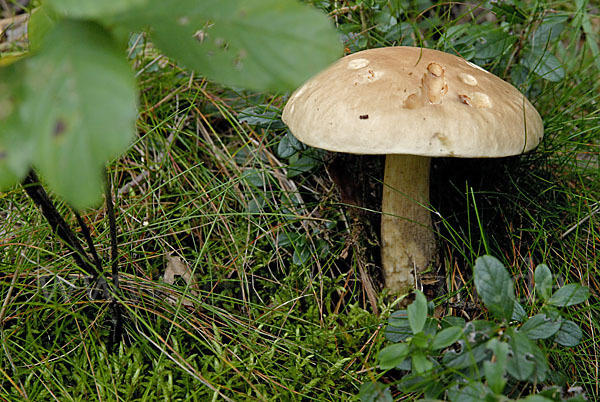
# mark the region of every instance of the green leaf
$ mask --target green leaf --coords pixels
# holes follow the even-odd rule
[[[497,394],[501,394],[506,383],[506,379],[504,377],[508,357],[509,347],[507,343],[499,341],[497,338],[493,338],[487,342],[486,347],[492,351],[495,357],[494,361],[484,361],[484,371],[488,385],[492,391]]]
[[[411,357],[412,363],[412,369],[414,373],[420,375],[425,373],[429,371],[433,368],[433,362],[428,359],[426,355],[422,352],[415,352],[417,353],[412,353]]]
[[[506,333],[509,338],[510,338],[508,343],[511,349],[511,355],[507,364],[507,371],[511,376],[520,381],[525,381],[534,373],[534,361],[533,348],[537,347],[529,339],[526,335],[509,328]]]
[[[569,284],[560,288],[552,295],[548,301],[548,304],[562,307],[566,307],[578,304],[583,302],[587,300],[590,294],[589,289],[578,284]]]
[[[521,322],[525,319],[526,319],[528,315],[524,308],[519,302],[515,300],[512,313],[511,320]]]
[[[390,345],[384,348],[380,351],[378,356],[380,368],[383,370],[394,368],[404,361],[410,354],[410,344],[406,343],[400,343],[396,344]]]
[[[511,278],[507,271],[499,260],[491,256],[482,256],[476,260],[474,276],[474,282],[478,293],[487,309],[495,316],[500,319],[509,320],[511,319],[515,301],[514,290],[514,286]]]
[[[30,133],[23,129],[19,111],[21,107],[23,96],[23,76],[21,72],[23,68],[23,61],[18,61],[4,67],[0,67],[0,190],[4,190],[19,182],[26,174],[30,166],[33,149],[33,144]]]
[[[525,398],[521,399],[517,400],[519,401],[528,402],[553,402],[553,399],[549,399],[539,395],[530,395]]]
[[[280,113],[278,109],[271,105],[265,104],[264,105],[260,105],[249,107],[239,112],[238,119],[240,122],[244,122],[252,126],[274,129],[278,129],[286,127],[279,117]]]
[[[149,28],[151,40],[168,55],[212,79],[225,84],[260,90],[292,90],[342,55],[342,47],[332,24],[323,13],[293,0],[179,0],[176,6],[162,0],[149,0],[147,5],[114,17],[113,22],[124,24],[133,32]]]
[[[385,330],[385,336],[387,340],[394,342],[398,342],[403,341],[410,337],[412,333],[408,319],[407,310],[399,310],[394,312],[390,316],[389,320],[389,324]]]
[[[449,350],[443,355],[442,362],[448,367],[458,369],[462,369],[476,365],[487,357],[489,357],[489,352],[487,349],[485,344],[481,344],[474,347],[471,347],[462,341],[458,341],[461,346],[460,351]]]
[[[473,381],[461,388],[457,390],[453,390],[449,391],[449,400],[452,402],[479,402],[486,401],[491,391],[485,385],[480,382]]]
[[[278,145],[277,150],[277,155],[281,158],[288,158],[294,155],[298,152],[306,149],[306,146],[294,137],[290,130],[287,130],[285,135],[283,135]]]
[[[379,382],[366,382],[361,385],[359,393],[359,397],[361,402],[393,402],[393,398],[389,387]]]
[[[551,337],[558,331],[561,326],[561,320],[553,320],[544,314],[537,314],[526,321],[521,327],[519,331],[525,334],[528,338],[533,340],[538,339],[545,339]]]
[[[558,82],[564,79],[565,75],[565,71],[562,66],[562,64],[554,55],[544,48],[533,48],[529,47],[525,49],[521,63],[531,71],[545,79],[552,82]]]
[[[28,130],[36,135],[36,150],[35,161],[50,188],[63,197],[77,209],[87,207],[100,201],[102,192],[102,170],[107,161],[123,152],[132,141],[136,116],[136,89],[134,76],[123,54],[110,39],[110,35],[94,23],[63,20],[50,32],[38,55],[27,60],[26,89],[24,108],[28,115]]]
[[[35,51],[39,50],[41,48],[46,36],[54,26],[58,18],[54,11],[50,9],[44,4],[32,11],[28,24],[27,32],[30,50]]]
[[[436,334],[432,341],[431,348],[435,350],[446,348],[454,343],[461,337],[463,332],[462,328],[456,327],[450,327],[443,330]]]
[[[94,18],[112,15],[126,11],[136,6],[141,6],[146,4],[147,0],[104,0],[100,1],[96,0],[46,0],[45,4],[53,8],[59,14],[66,17],[85,18]]]
[[[551,272],[547,265],[541,264],[536,267],[534,275],[535,287],[536,293],[543,299],[541,300],[546,300],[550,297],[552,292],[553,280]]]
[[[419,290],[415,290],[415,298],[414,302],[407,307],[408,319],[413,334],[417,334],[423,330],[427,316],[427,300],[424,294]]]
[[[555,342],[563,346],[569,347],[573,347],[579,344],[583,338],[583,334],[581,329],[578,324],[574,322],[569,320],[565,320],[556,335],[554,339]]]

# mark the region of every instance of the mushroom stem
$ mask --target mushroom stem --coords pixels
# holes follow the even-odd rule
[[[414,272],[425,269],[430,262],[435,252],[436,247],[429,207],[429,183],[430,157],[407,155],[388,154],[386,158],[382,204],[381,238],[382,242],[382,262],[385,278],[385,285],[393,294],[406,293],[415,287]]]

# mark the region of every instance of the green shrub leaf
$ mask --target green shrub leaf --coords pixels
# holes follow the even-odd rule
[[[30,166],[33,147],[30,133],[23,130],[22,124],[19,115],[23,94],[22,76],[19,72],[23,67],[21,60],[7,66],[0,68],[0,190],[4,190],[20,181],[26,174]]]
[[[565,78],[565,72],[560,61],[551,53],[546,48],[527,48],[522,59],[521,63],[531,71],[545,79],[552,82],[558,82]]]
[[[574,322],[569,320],[565,320],[560,328],[556,334],[554,341],[562,346],[571,347],[578,345],[581,341],[583,337],[582,331],[578,324]]]
[[[529,339],[526,335],[509,328],[506,333],[509,337],[509,343],[511,350],[511,355],[507,364],[507,370],[511,376],[520,381],[525,381],[534,373],[534,360],[533,349],[537,347]]]
[[[547,300],[551,296],[552,290],[553,280],[551,272],[547,265],[541,264],[536,267],[534,275],[535,284],[535,288],[538,294],[543,300]]]
[[[64,16],[79,18],[93,18],[111,15],[128,10],[135,6],[145,5],[148,0],[104,0],[100,1],[96,0],[46,0],[46,4],[54,9],[58,13]]]
[[[396,344],[390,345],[384,348],[380,351],[378,356],[380,368],[384,370],[393,368],[397,366],[405,360],[409,356],[410,352],[410,344],[406,343],[400,343]]]
[[[36,135],[36,150],[35,161],[50,188],[61,196],[76,208],[88,207],[100,200],[102,192],[102,169],[107,161],[123,152],[133,139],[136,115],[136,89],[134,76],[125,58],[119,48],[111,42],[109,33],[93,23],[64,20],[57,23],[49,34],[39,54],[27,60],[26,93],[23,106],[29,116],[27,129]]]
[[[425,295],[421,291],[417,290],[415,292],[415,298],[414,302],[407,307],[408,319],[413,334],[417,334],[423,330],[427,316],[427,301]]]
[[[415,374],[421,374],[425,373],[429,371],[433,368],[433,362],[428,359],[426,355],[422,352],[418,351],[419,352],[412,353],[411,357],[412,365],[412,369]]]
[[[515,300],[514,291],[514,286],[511,277],[500,261],[491,256],[482,256],[476,260],[474,276],[474,282],[478,293],[487,309],[495,316],[500,319],[511,320]]]
[[[450,327],[443,330],[436,334],[432,341],[431,349],[435,350],[442,349],[447,347],[451,345],[457,341],[461,336],[463,331],[462,328],[456,327]]]
[[[528,338],[533,340],[538,339],[544,339],[548,338],[552,336],[558,331],[561,326],[561,320],[553,320],[549,317],[544,314],[537,314],[526,321],[520,328],[520,332],[526,334]]]
[[[548,301],[548,303],[555,306],[566,307],[578,304],[583,302],[587,300],[590,294],[589,289],[579,284],[569,284],[560,288],[552,295]]]
[[[389,387],[379,382],[366,382],[361,385],[359,393],[359,397],[361,402],[393,402],[393,398]]]
[[[291,90],[341,56],[343,50],[332,25],[323,13],[292,0],[179,0],[176,6],[162,0],[149,0],[147,5],[114,17],[113,22],[124,24],[133,32],[149,28],[151,40],[168,55],[212,79],[226,84],[261,90]]]
[[[484,361],[484,371],[488,385],[492,391],[493,391],[497,394],[501,394],[507,380],[504,378],[509,350],[509,344],[500,341],[496,338],[492,338],[486,345],[488,349],[492,350],[495,357],[494,361]]]

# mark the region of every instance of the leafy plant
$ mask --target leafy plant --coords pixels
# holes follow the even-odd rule
[[[536,267],[535,274],[535,288],[536,302],[525,308],[515,297],[513,281],[505,267],[495,257],[485,256],[477,258],[474,269],[474,283],[478,294],[493,320],[475,320],[467,322],[462,318],[450,316],[438,319],[427,315],[432,306],[421,291],[415,291],[415,300],[404,310],[397,311],[391,315],[386,331],[386,338],[394,343],[382,349],[378,355],[379,367],[383,370],[395,370],[403,375],[396,385],[402,393],[414,392],[422,394],[427,399],[441,399],[453,401],[508,401],[514,384],[518,382],[528,382],[534,385],[545,384],[553,375],[541,345],[542,340],[547,340],[566,347],[576,346],[582,339],[582,332],[579,326],[565,317],[559,308],[571,306],[584,302],[589,296],[589,289],[578,284],[568,284],[553,291],[554,281],[549,268],[543,264]],[[391,388],[381,383],[366,382],[361,389],[361,401],[391,400]],[[560,387],[549,386],[537,394],[520,400],[535,401],[563,401]],[[567,399],[573,401],[583,400],[581,395]]]
[[[291,0],[186,0],[173,3],[156,0],[98,1],[47,0],[34,12],[29,25],[31,53],[18,59],[4,59],[0,72],[0,191],[22,181],[32,165],[38,168],[49,187],[79,210],[97,203],[102,193],[102,167],[111,159],[123,152],[133,140],[137,113],[135,76],[128,64],[125,49],[130,32],[147,32],[150,39],[165,54],[212,79],[228,85],[271,91],[290,90],[339,56],[341,47],[332,26],[322,13]]]

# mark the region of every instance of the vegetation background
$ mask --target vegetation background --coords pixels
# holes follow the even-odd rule
[[[397,380],[394,372],[382,373],[377,367],[377,353],[388,344],[383,330],[397,303],[381,292],[378,237],[382,166],[381,157],[335,155],[303,146],[294,139],[279,119],[287,94],[256,92],[218,85],[186,69],[158,52],[143,34],[130,40],[129,59],[137,77],[140,92],[137,137],[128,152],[110,163],[107,173],[117,193],[116,209],[123,304],[125,308],[124,340],[115,354],[107,350],[111,314],[108,303],[89,300],[87,282],[33,204],[18,186],[0,195],[0,397],[7,400],[356,400],[362,383],[376,379],[392,384]],[[472,270],[476,257],[487,253],[499,257],[513,275],[518,299],[532,300],[534,267],[545,262],[560,284],[578,282],[589,287],[593,296],[584,304],[565,312],[585,330],[581,345],[565,350],[550,342],[542,343],[559,385],[582,388],[590,401],[599,399],[597,334],[600,320],[597,295],[600,196],[599,139],[600,19],[597,1],[498,1],[464,2],[344,0],[305,2],[327,14],[337,29],[347,53],[378,46],[417,45],[458,53],[519,87],[534,103],[545,122],[545,140],[535,151],[525,156],[492,160],[437,159],[432,167],[432,202],[440,248],[439,261],[422,279],[423,292],[435,303],[435,317],[454,315],[469,319],[487,317],[472,287]],[[109,255],[110,243],[106,209],[98,206],[81,214],[102,257]],[[8,27],[0,30],[2,57],[26,51],[26,42],[7,39]],[[545,384],[523,384],[512,390],[514,397],[543,388]],[[67,205],[56,199],[63,215],[76,228],[76,221]],[[419,394],[402,395],[394,389],[394,396],[405,401],[420,398]]]

